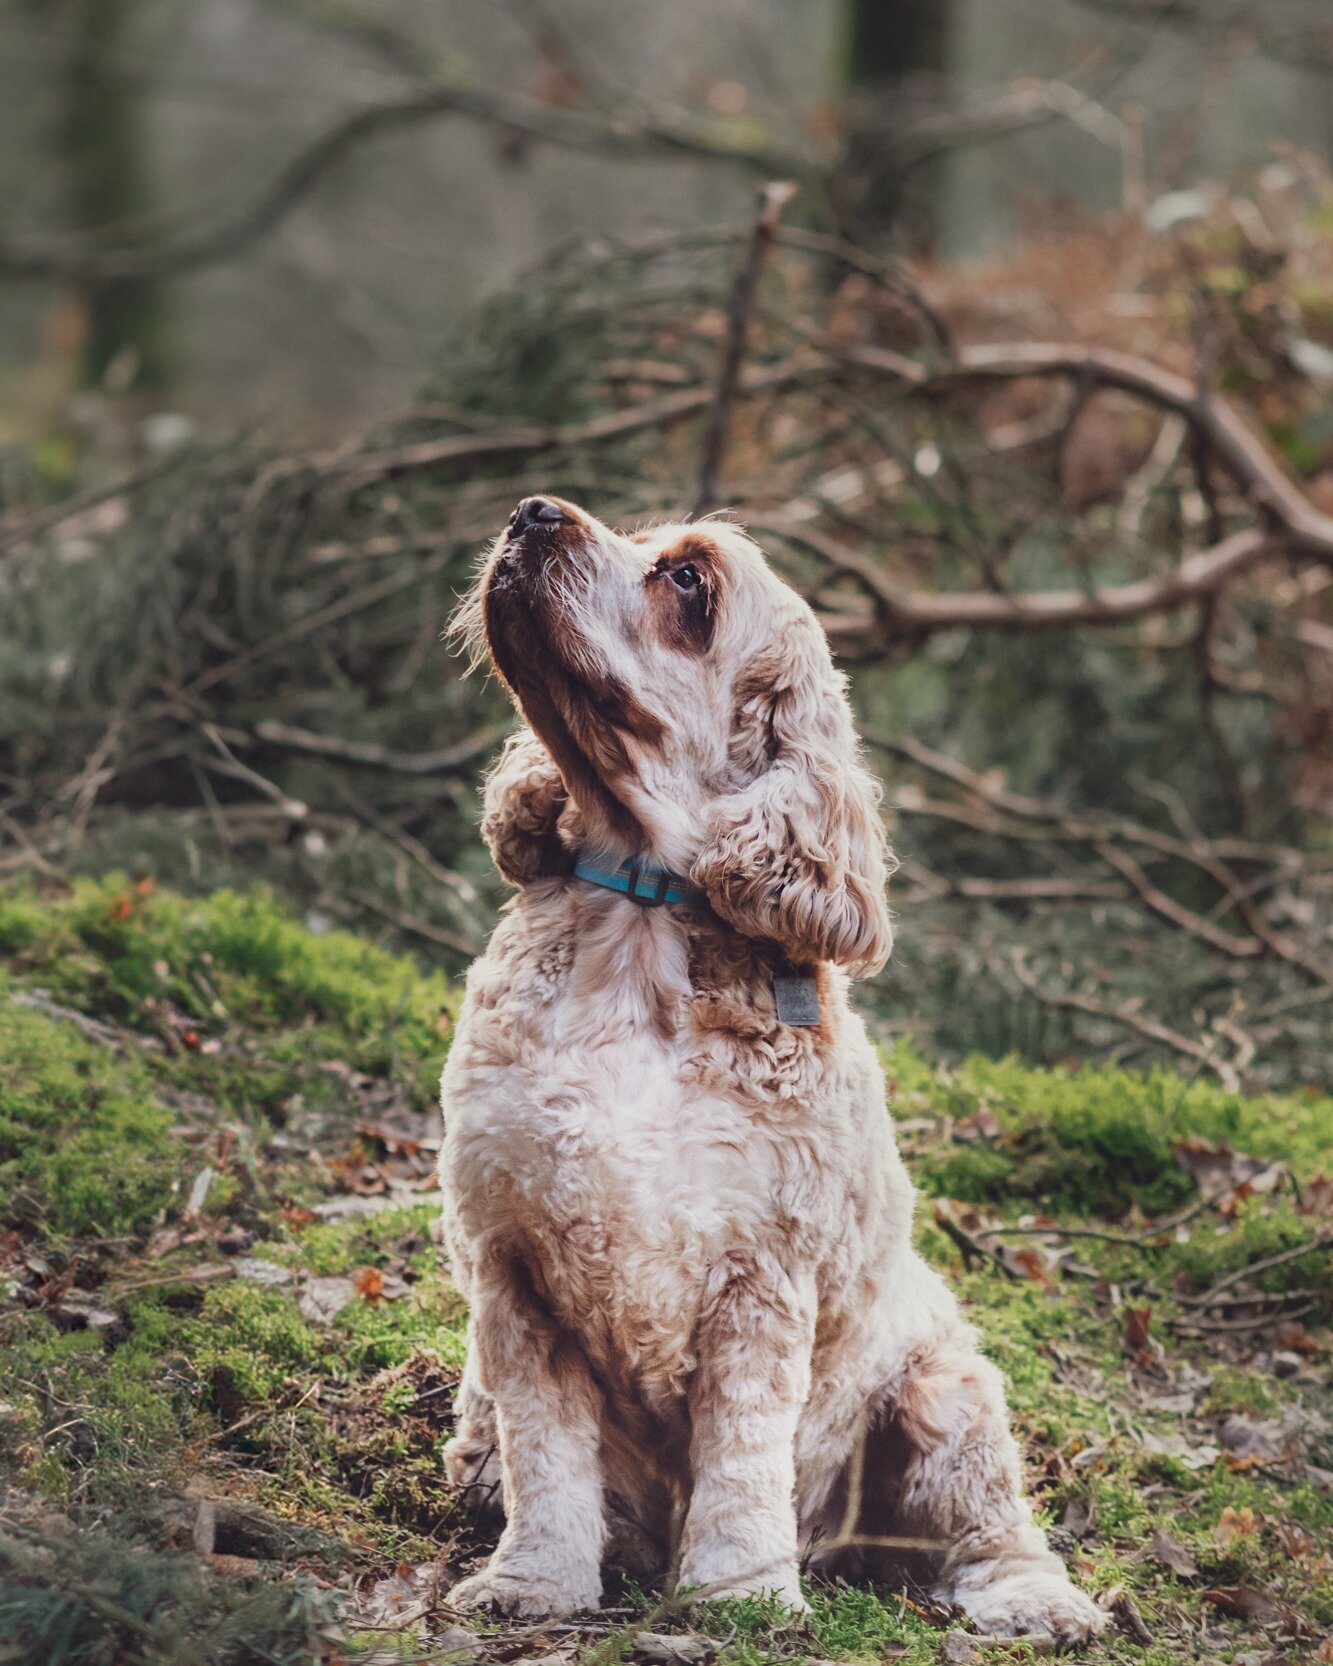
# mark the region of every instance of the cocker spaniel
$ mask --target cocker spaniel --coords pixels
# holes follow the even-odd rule
[[[564,500],[527,498],[490,551],[458,622],[512,692],[524,721],[486,782],[483,834],[501,874],[518,888],[469,983],[443,1080],[445,1235],[454,1275],[470,1306],[469,1350],[445,1464],[454,1482],[501,1498],[506,1525],[488,1565],[452,1588],[453,1606],[538,1616],[596,1607],[606,1558],[645,1572],[677,1555],[679,1583],[705,1597],[767,1591],[800,1608],[799,1559],[874,1576],[885,1556],[918,1555],[935,1598],[961,1607],[984,1632],[1088,1639],[1104,1622],[1031,1521],[998,1370],[983,1357],[947,1286],[912,1249],[913,1190],[895,1145],[878,1057],[848,999],[848,977],[879,969],[891,950],[886,853],[874,782],[861,761],[844,684],[813,614],[738,527],[716,519],[623,536]]]

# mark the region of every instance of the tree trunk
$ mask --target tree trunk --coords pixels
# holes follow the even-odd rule
[[[153,198],[137,88],[128,79],[118,55],[132,50],[131,29],[138,0],[71,0],[66,12],[69,34],[58,145],[65,171],[67,202],[73,232],[92,241],[111,227],[134,221],[150,212]],[[160,282],[145,277],[113,281],[87,281],[78,286],[86,323],[78,377],[83,386],[100,386],[110,375],[118,386],[160,387],[170,375],[166,309]]]
[[[937,107],[949,62],[951,0],[848,0],[846,62],[849,134],[845,160],[837,186],[837,207],[844,231],[855,239],[882,243],[890,239],[921,249],[929,246],[934,234],[934,203],[939,184],[939,167],[929,163],[905,171],[901,134],[916,114]]]

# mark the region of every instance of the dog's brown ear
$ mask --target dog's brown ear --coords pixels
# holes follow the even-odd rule
[[[690,877],[705,890],[715,911],[742,933],[776,940],[798,965],[827,959],[845,966],[855,975],[874,973],[887,961],[893,941],[885,890],[890,861],[879,811],[879,787],[862,763],[843,676],[834,668],[822,630],[807,609],[791,617],[780,639],[749,672],[739,693],[733,751],[758,772],[749,786],[716,802],[702,850]]]
[[[553,758],[531,729],[524,726],[507,739],[499,758],[486,779],[481,832],[499,872],[515,886],[569,870],[573,860],[558,838],[557,824],[567,802],[566,789]]]

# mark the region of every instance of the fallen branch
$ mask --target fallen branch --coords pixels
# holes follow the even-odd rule
[[[1241,1319],[1212,1319],[1186,1315],[1165,1321],[1173,1329],[1229,1334],[1241,1334],[1305,1318],[1313,1311],[1317,1302],[1310,1300],[1299,1306],[1272,1311]]]
[[[327,473],[351,492],[379,481],[450,466],[517,461],[549,453],[605,444],[655,429],[666,429],[707,409],[715,397],[712,389],[698,386],[575,424],[503,430],[449,437],[381,451],[337,457],[327,465]],[[743,373],[736,382],[736,396],[750,397],[828,374],[832,363],[824,354],[804,353]]]
[[[796,190],[789,181],[766,184],[758,193],[756,215],[745,252],[735,279],[728,309],[726,336],[702,445],[698,476],[690,513],[696,519],[715,507],[721,467],[725,451],[732,405],[735,399],[759,276],[767,253],[774,240],[782,208]]]
[[[1180,1305],[1204,1309],[1214,1304],[1218,1298],[1241,1281],[1309,1256],[1333,1249],[1333,1232],[1300,1246],[1262,1259],[1235,1270],[1221,1279],[1201,1297],[1180,1297]]]
[[[1189,557],[1167,576],[1096,589],[999,594],[993,591],[930,592],[915,590],[890,577],[872,556],[855,551],[805,523],[759,517],[750,518],[750,525],[773,533],[822,557],[834,572],[853,575],[864,583],[877,606],[871,635],[881,647],[901,638],[963,628],[998,629],[1033,632],[1130,623],[1149,615],[1174,611],[1202,600],[1284,552],[1282,541],[1256,528],[1243,529],[1212,548]],[[865,620],[827,614],[823,623],[834,637],[868,635]],[[1327,552],[1333,560],[1333,529]]]
[[[259,740],[287,750],[410,776],[428,776],[456,772],[490,750],[507,731],[508,725],[488,724],[453,745],[432,751],[408,753],[396,751],[376,743],[347,740],[288,725],[275,720],[264,720],[255,725],[254,734]]]
[[[1026,965],[1021,950],[1014,950],[1010,962],[1013,974],[1019,983],[1042,1004],[1058,1010],[1074,1011],[1128,1028],[1146,1038],[1170,1049],[1212,1071],[1229,1091],[1240,1092],[1241,1083],[1237,1072],[1229,1062],[1218,1058],[1215,1049],[1149,1017],[1124,1007],[1109,1007],[1091,997],[1071,992],[1057,992],[1044,989]]]
[[[1231,866],[1230,861],[1260,862],[1289,877],[1309,866],[1301,854],[1289,848],[1236,839],[1212,840],[1179,837],[1122,818],[1070,813],[1053,804],[1008,792],[958,761],[908,737],[895,737],[866,729],[863,737],[873,746],[899,756],[957,786],[1009,822],[990,818],[963,805],[897,796],[893,806],[905,812],[940,816],[1000,838],[1084,843],[1123,880],[1145,908],[1232,958],[1251,960],[1266,954],[1285,962],[1321,988],[1333,987],[1333,971],[1269,924],[1253,901],[1258,881],[1243,882]],[[1193,867],[1213,880],[1223,891],[1222,904],[1237,911],[1251,934],[1243,937],[1219,927],[1214,920],[1182,905],[1151,881],[1141,864],[1120,847],[1126,843],[1140,846]]]
[[[1019,342],[962,348],[951,365],[926,366],[878,348],[865,346],[844,349],[845,361],[864,369],[877,370],[926,392],[960,380],[1012,380],[1054,376],[1074,379],[1083,387],[1113,387],[1181,415],[1258,505],[1273,516],[1294,545],[1328,559],[1333,557],[1333,518],[1314,507],[1232,405],[1151,361],[1110,349],[1066,343]]]
[[[247,204],[198,231],[136,236],[115,244],[104,238],[0,236],[0,274],[19,279],[54,279],[102,284],[186,273],[231,260],[274,231],[346,157],[365,142],[395,130],[450,117],[467,118],[561,148],[628,159],[679,156],[732,164],[773,176],[808,172],[814,157],[765,144],[752,144],[746,134],[729,137],[724,125],[565,109],[520,93],[417,77],[401,98],[357,109],[343,116],[284,163],[270,183]]]

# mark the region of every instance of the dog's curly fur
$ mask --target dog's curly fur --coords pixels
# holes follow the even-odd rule
[[[948,1289],[911,1248],[912,1190],[894,1143],[878,1058],[848,1000],[848,975],[881,967],[892,946],[877,788],[861,761],[845,689],[814,616],[735,525],[715,520],[622,537],[569,503],[496,541],[459,624],[496,667],[526,718],[487,781],[483,832],[500,871],[519,888],[470,981],[443,1082],[445,1227],[452,1268],[472,1310],[469,1355],[446,1460],[450,1477],[502,1502],[506,1526],[488,1566],[453,1588],[453,1605],[539,1615],[596,1606],[608,1557],[642,1574],[667,1563],[677,1519],[680,1582],[710,1596],[769,1590],[799,1607],[798,1557],[874,1576],[889,1553],[914,1546],[932,1591],[991,1633],[1043,1632],[1070,1643],[1099,1631],[1103,1617],[1048,1549],[1025,1501],[999,1373],[983,1358]],[[710,905],[645,908],[570,875],[580,844],[686,871]],[[779,1020],[772,979],[794,971],[816,979],[822,1017],[810,1027]]]

